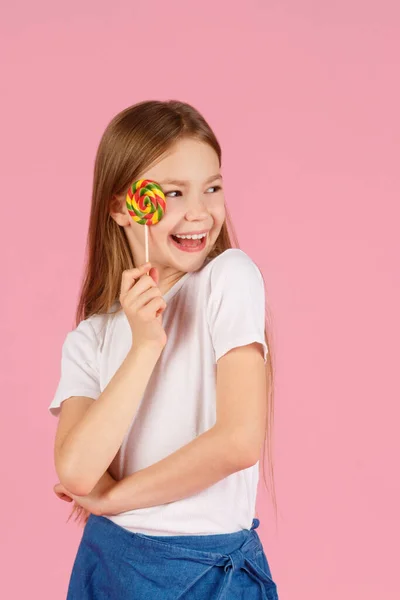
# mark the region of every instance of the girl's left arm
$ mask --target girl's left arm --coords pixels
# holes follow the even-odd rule
[[[266,376],[262,348],[259,343],[252,343],[247,345],[233,348],[217,361],[217,419],[213,427],[170,455],[148,467],[138,471],[119,481],[109,489],[104,500],[103,514],[117,514],[125,511],[173,502],[193,495],[212,485],[233,473],[254,465],[258,461],[265,434],[266,414]]]

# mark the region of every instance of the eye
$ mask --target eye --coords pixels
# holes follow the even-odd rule
[[[164,196],[174,198],[178,196],[170,196],[170,194],[177,194],[182,195],[182,192],[179,190],[171,190],[173,191],[165,192],[164,191]],[[221,186],[211,186],[211,187],[207,189],[214,189],[215,191],[214,193],[222,189]]]
[[[182,193],[178,190],[172,190],[174,191],[166,192],[164,194],[165,196],[169,196],[169,194],[173,194],[176,193],[180,194]],[[171,197],[175,197],[177,196],[173,196]]]

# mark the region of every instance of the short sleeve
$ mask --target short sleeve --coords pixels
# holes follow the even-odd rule
[[[263,278],[259,269],[246,253],[239,249],[229,249],[214,259],[210,277],[210,292],[207,309],[207,317],[214,349],[216,361],[234,347],[243,346],[254,342],[258,342],[263,346],[264,364],[267,360],[268,348],[265,338],[265,291]]]
[[[101,394],[99,379],[99,374],[96,357],[97,357],[98,341],[94,328],[88,319],[80,322],[76,328],[68,333],[62,346],[61,359],[61,376],[53,399],[48,408],[51,414],[55,416],[59,415],[62,401],[72,396],[85,396],[97,399]]]

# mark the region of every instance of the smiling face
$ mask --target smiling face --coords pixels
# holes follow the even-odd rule
[[[138,179],[149,179],[159,183],[166,197],[166,212],[159,223],[148,227],[150,262],[159,269],[160,278],[168,278],[172,280],[183,273],[196,270],[200,268],[216,241],[225,219],[225,205],[222,178],[220,172],[218,156],[212,147],[205,143],[190,138],[179,140],[154,166],[139,175]],[[110,213],[119,225],[124,226],[136,266],[145,263],[145,247],[144,226],[133,221],[128,212],[124,198],[120,204],[118,211]],[[172,237],[177,235],[200,235],[206,233],[205,237],[195,240]]]

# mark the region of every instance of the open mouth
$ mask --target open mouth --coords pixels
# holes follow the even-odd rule
[[[202,237],[197,239],[187,238],[181,238],[171,235],[169,237],[175,247],[182,251],[189,252],[197,252],[203,250],[206,244],[208,233]]]

